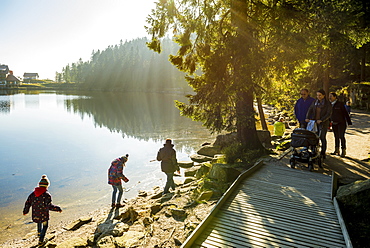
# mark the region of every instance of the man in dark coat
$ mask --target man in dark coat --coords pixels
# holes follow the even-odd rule
[[[49,214],[49,210],[53,211],[62,212],[60,207],[52,204],[52,199],[50,194],[47,190],[50,183],[46,175],[43,175],[39,183],[39,187],[36,187],[34,191],[29,195],[24,207],[23,215],[26,215],[29,211],[30,207],[32,207],[32,218],[33,222],[37,223],[37,227],[39,240],[39,246],[43,244],[45,235],[48,227]]]
[[[169,192],[169,188],[175,189],[175,184],[173,178],[175,170],[179,172],[179,167],[177,161],[176,155],[176,151],[173,148],[172,140],[171,139],[167,139],[163,147],[158,151],[157,156],[157,160],[162,162],[161,163],[161,170],[165,173],[167,177],[167,181],[164,190],[163,194],[165,194]]]
[[[311,105],[315,100],[314,98],[310,97],[308,89],[301,89],[300,94],[301,94],[301,98],[298,99],[294,107],[294,113],[299,123],[299,127],[302,128],[306,128],[307,124],[306,120],[305,122],[307,112],[309,108]]]

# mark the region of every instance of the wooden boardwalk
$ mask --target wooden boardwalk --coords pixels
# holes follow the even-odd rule
[[[285,166],[267,165],[259,163],[238,178],[221,199],[209,215],[197,228],[181,247],[192,247],[352,247],[340,215],[340,211],[336,207],[336,201],[332,202],[332,177],[317,173],[292,169]]]

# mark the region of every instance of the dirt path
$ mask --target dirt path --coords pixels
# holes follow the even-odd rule
[[[370,179],[370,164],[369,160],[370,152],[370,112],[367,112],[359,110],[354,110],[351,117],[353,125],[349,126],[346,132],[347,150],[347,156],[344,158],[337,156],[330,155],[330,153],[334,151],[334,136],[333,132],[327,132],[327,139],[328,144],[327,153],[327,159],[324,160],[323,169],[315,167],[315,172],[329,174],[333,171],[338,175],[338,180],[339,184],[347,184],[359,180]],[[297,169],[307,170],[307,164],[298,164]],[[285,163],[289,164],[289,154],[282,159]]]

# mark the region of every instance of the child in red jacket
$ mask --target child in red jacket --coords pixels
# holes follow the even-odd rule
[[[43,245],[45,236],[48,226],[49,214],[49,210],[53,211],[62,212],[60,207],[52,204],[52,199],[50,194],[47,190],[50,183],[46,175],[43,175],[39,183],[39,187],[36,187],[34,191],[29,195],[24,207],[23,215],[26,215],[29,211],[30,207],[32,207],[32,218],[33,222],[37,223],[37,227],[39,240],[39,246]]]

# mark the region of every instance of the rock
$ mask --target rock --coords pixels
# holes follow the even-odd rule
[[[193,166],[194,166],[194,162],[192,161],[181,161],[179,162],[178,163],[179,167],[184,168],[189,168]]]
[[[368,180],[359,180],[349,184],[348,185],[340,186],[337,192],[336,199],[345,205],[357,208],[369,209],[370,207],[370,179],[366,179]]]
[[[197,200],[200,201],[208,201],[213,195],[213,191],[206,191],[202,192],[199,196]]]
[[[176,246],[181,246],[182,244],[182,242],[176,238],[174,238],[174,242]]]
[[[158,199],[162,197],[162,192],[160,191],[155,193],[148,198],[152,199]]]
[[[142,221],[144,226],[147,226],[153,223],[153,219],[149,217],[145,217],[145,219],[144,217]]]
[[[138,193],[138,196],[141,197],[146,197],[147,196],[147,192],[145,191],[140,190]]]
[[[195,162],[201,163],[209,161],[213,161],[211,160],[214,158],[202,155],[194,154],[195,155],[191,155],[190,158]]]
[[[206,146],[202,146],[198,151],[197,154],[206,156],[210,157],[214,157],[214,155],[221,153],[221,149],[218,147],[217,147],[210,145],[204,145]]]
[[[117,244],[117,247],[134,247],[139,246],[139,240],[143,238],[145,234],[143,232],[133,231],[129,231],[125,233],[120,237],[117,237],[115,240]]]
[[[198,180],[194,177],[186,177],[184,181],[184,184],[187,184],[196,180]]]
[[[213,164],[208,174],[208,178],[218,180],[216,181],[223,182],[233,182],[240,174],[240,172],[234,168],[227,164],[221,164],[215,163],[217,164]]]
[[[201,166],[197,166],[195,167],[189,168],[185,170],[184,175],[186,177],[191,177],[195,175],[197,171],[198,170],[202,167]]]
[[[211,166],[212,166],[211,164],[207,165],[207,163],[202,163],[200,167],[196,172],[195,177],[198,179],[202,178],[205,175],[209,172]]]
[[[187,214],[185,210],[183,209],[174,208],[170,208],[170,210],[172,217],[176,219],[181,220],[185,219],[187,216]]]
[[[266,130],[257,130],[257,134],[260,141],[264,146],[264,147],[268,147],[268,148],[272,146],[271,143],[271,135],[270,131]]]
[[[216,141],[214,142],[213,146],[218,147],[221,149],[230,145],[231,144],[236,143],[238,142],[237,133],[233,132],[234,133],[231,133],[223,135],[219,135],[216,137]],[[257,130],[257,134],[261,143],[265,145],[265,147],[267,147],[271,146],[271,135],[269,131],[267,130]]]
[[[59,248],[63,248],[80,247],[86,247],[87,245],[87,240],[84,239],[80,237],[74,237],[61,243],[56,246]]]
[[[88,223],[92,221],[92,217],[81,217],[83,218],[79,218],[79,219],[74,221],[64,228],[67,230],[76,230],[83,225]]]
[[[124,235],[122,234],[126,232],[130,229],[128,228],[130,228],[128,224],[120,222],[117,222],[117,223],[113,225],[113,230],[112,228],[111,234],[115,237]]]
[[[237,133],[233,132],[235,133],[231,133],[223,135],[219,135],[216,137],[216,141],[214,142],[213,146],[218,147],[221,149],[230,145],[231,144],[238,142],[237,135]]]
[[[106,236],[102,238],[97,242],[96,247],[101,248],[116,248],[116,244],[115,244],[116,242],[113,236]]]
[[[159,212],[162,208],[162,205],[159,203],[157,203],[155,204],[150,207],[151,211],[151,214],[149,215],[154,215]]]

